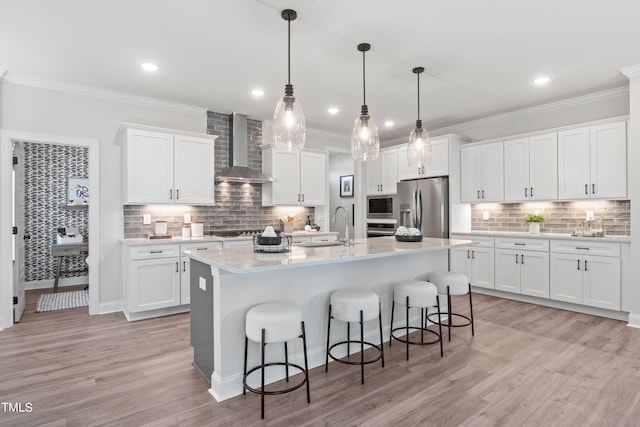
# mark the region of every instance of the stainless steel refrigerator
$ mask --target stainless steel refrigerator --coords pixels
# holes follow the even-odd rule
[[[449,216],[448,201],[448,177],[437,177],[402,181],[398,183],[398,195],[399,211],[398,226],[419,228],[424,237],[449,238],[448,220]]]

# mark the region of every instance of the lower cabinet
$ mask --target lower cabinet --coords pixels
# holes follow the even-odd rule
[[[495,289],[498,290],[545,298],[549,298],[549,255],[548,250],[549,244],[548,240],[496,238],[495,245]]]
[[[472,286],[494,289],[494,239],[491,237],[484,237],[456,235],[455,238],[479,241],[479,245],[471,245],[450,249],[450,271],[462,273],[468,277]]]

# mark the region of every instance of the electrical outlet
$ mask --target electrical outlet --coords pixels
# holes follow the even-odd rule
[[[184,223],[187,224],[191,223],[191,214],[187,213],[185,213],[184,216]]]
[[[489,220],[489,211],[483,211],[483,220]]]
[[[143,224],[146,225],[150,225],[151,223],[151,215],[149,214],[143,214]]]
[[[202,277],[199,277],[199,288],[204,291],[206,291],[206,279]]]

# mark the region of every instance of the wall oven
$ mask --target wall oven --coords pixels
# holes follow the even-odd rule
[[[367,196],[367,219],[397,219],[397,215],[399,208],[397,197],[393,195],[387,196]]]
[[[395,235],[397,227],[397,221],[394,219],[383,219],[367,218],[367,238],[376,237],[392,236]]]

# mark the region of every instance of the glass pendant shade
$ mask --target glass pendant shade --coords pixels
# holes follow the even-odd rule
[[[275,150],[281,152],[296,152],[300,150],[304,147],[306,130],[305,119],[300,102],[296,100],[294,96],[285,94],[278,102],[275,109],[273,119],[273,142]]]
[[[379,152],[379,140],[378,129],[374,119],[370,116],[366,114],[361,114],[355,121],[351,141],[352,159],[365,161],[377,159]]]
[[[287,57],[288,63],[288,81],[285,87],[285,94],[278,102],[275,109],[273,119],[273,144],[276,151],[283,152],[297,152],[303,149],[305,142],[306,127],[305,123],[305,119],[300,102],[296,100],[291,82],[291,60],[290,23],[297,18],[297,14],[294,10],[286,9],[281,12],[282,18],[287,21],[288,29],[287,45],[288,49]]]
[[[430,139],[427,131],[420,125],[411,131],[408,144],[407,154],[408,166],[427,166],[431,164],[432,153]]]

